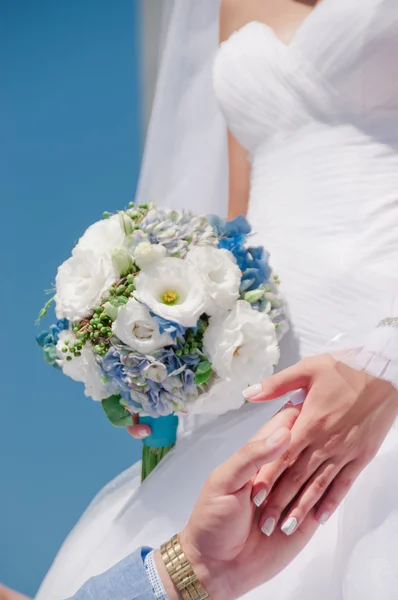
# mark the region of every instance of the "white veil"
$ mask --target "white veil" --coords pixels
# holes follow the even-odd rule
[[[227,140],[225,123],[216,101],[212,85],[212,64],[218,44],[219,34],[219,0],[162,0],[163,16],[161,39],[161,58],[154,104],[149,126],[137,195],[137,202],[153,201],[158,204],[172,208],[187,209],[204,214],[211,212],[225,215],[227,208]]]
[[[160,38],[160,63],[154,103],[150,120],[136,199],[138,203],[154,202],[165,207],[190,210],[200,214],[215,213],[226,216],[228,186],[226,125],[217,104],[212,85],[212,65],[219,38],[219,0],[162,0],[162,28]],[[149,514],[145,510],[145,501],[137,491],[140,485],[140,464],[136,464],[105,487],[90,505],[64,543],[36,596],[36,600],[60,600],[72,596],[91,576],[102,572],[136,548],[136,536],[146,542],[145,521]],[[127,512],[127,506],[133,507],[134,515],[143,512],[134,525]]]

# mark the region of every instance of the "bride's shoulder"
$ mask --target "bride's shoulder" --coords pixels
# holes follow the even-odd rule
[[[258,19],[258,10],[261,6],[261,0],[247,0],[243,3],[242,0],[221,0],[220,7],[220,42],[226,41],[234,32],[240,29],[249,22]]]

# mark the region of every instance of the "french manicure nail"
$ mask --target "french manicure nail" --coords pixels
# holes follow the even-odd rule
[[[138,433],[138,434],[140,438],[144,438],[148,437],[149,433],[145,430],[140,430]]]
[[[255,384],[243,390],[243,395],[245,399],[249,399],[258,395],[262,390],[262,385],[260,384]]]
[[[270,536],[271,536],[275,528],[276,522],[277,521],[273,518],[268,518],[266,520],[261,528],[262,533],[263,533],[269,537]]]
[[[258,508],[263,503],[267,496],[267,492],[266,489],[261,489],[253,498],[254,505],[255,504]]]
[[[282,531],[285,535],[290,536],[295,530],[297,526],[298,522],[296,518],[294,517],[289,517],[283,524],[281,528]]]
[[[319,523],[322,525],[326,524],[330,517],[330,513],[326,511],[327,512],[322,513],[319,519]]]

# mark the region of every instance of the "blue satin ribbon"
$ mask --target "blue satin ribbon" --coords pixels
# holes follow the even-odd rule
[[[150,426],[151,428],[151,435],[143,440],[143,444],[152,448],[159,448],[172,445],[176,442],[177,438],[178,417],[174,415],[168,415],[170,416],[155,418],[149,417],[140,417],[139,422]]]

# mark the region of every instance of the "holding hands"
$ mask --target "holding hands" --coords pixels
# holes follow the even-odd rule
[[[252,402],[262,402],[272,400],[294,390],[302,388],[307,392],[306,400],[291,433],[291,442],[280,458],[262,468],[254,480],[253,491],[253,502],[262,507],[260,526],[267,535],[271,535],[282,516],[282,531],[287,535],[294,533],[302,524],[310,512],[315,510],[315,517],[321,524],[325,523],[341,502],[358,476],[379,450],[398,413],[398,392],[391,384],[338,362],[328,355],[303,360],[294,366],[275,375],[263,383],[246,390],[245,397]]]
[[[239,451],[211,474],[204,486],[187,526],[180,535],[181,545],[196,575],[212,600],[233,600],[275,576],[296,556],[314,534],[318,525],[311,512],[303,522],[298,534],[289,539],[279,531],[270,539],[262,534],[259,525],[261,513],[252,502],[253,483],[265,464],[279,459],[288,448],[291,441],[290,431],[300,412],[298,408],[288,407],[266,425]],[[168,578],[159,552],[155,561],[170,598],[177,598],[178,594]]]

